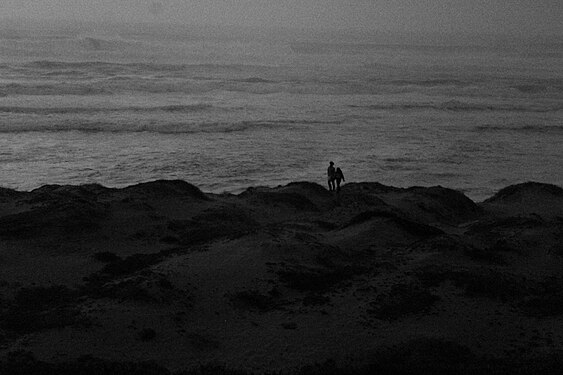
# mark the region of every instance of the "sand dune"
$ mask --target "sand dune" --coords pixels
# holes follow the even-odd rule
[[[538,371],[563,350],[563,189],[553,185],[526,183],[507,187],[483,202],[475,203],[461,193],[444,187],[395,188],[377,183],[347,183],[337,196],[316,183],[297,182],[275,188],[255,187],[238,194],[207,194],[185,181],[154,181],[115,190],[98,185],[66,186],[49,185],[26,193],[0,188],[0,368],[80,368],[80,363],[133,374],[148,368],[156,374],[189,369],[208,364],[255,372],[275,371],[321,373],[327,370],[387,368],[390,372],[424,367],[437,370],[492,367]],[[137,364],[142,361],[152,361],[150,366]],[[209,374],[221,369],[209,366]]]

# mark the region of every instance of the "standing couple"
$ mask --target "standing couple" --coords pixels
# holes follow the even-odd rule
[[[341,181],[345,181],[344,176],[342,171],[338,166],[335,170],[334,163],[330,160],[330,164],[327,170],[328,179],[329,191],[335,191],[339,192],[340,190],[340,185]]]

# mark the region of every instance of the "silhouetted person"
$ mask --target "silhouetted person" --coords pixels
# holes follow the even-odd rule
[[[333,191],[336,190],[335,182],[335,178],[336,172],[334,166],[334,164],[331,160],[329,164],[329,166],[327,170],[328,181],[329,191]]]
[[[341,191],[340,190],[340,186],[342,180],[343,181],[345,182],[345,179],[342,170],[338,167],[335,172],[336,188],[337,192]]]

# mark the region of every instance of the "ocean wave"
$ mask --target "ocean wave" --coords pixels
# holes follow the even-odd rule
[[[41,96],[73,95],[84,96],[125,93],[134,92],[154,94],[178,93],[191,94],[204,93],[219,87],[220,83],[213,82],[205,83],[193,83],[183,80],[179,80],[175,82],[165,81],[154,81],[137,77],[117,76],[110,79],[70,83],[65,82],[45,83],[16,83],[0,84],[0,95],[7,96],[18,95]]]
[[[384,81],[378,80],[373,82],[380,82],[397,86],[422,86],[426,87],[445,86],[465,86],[476,83],[474,82],[464,81],[459,79],[447,78],[441,79],[431,79],[409,80],[396,80]]]
[[[542,113],[563,111],[563,105],[552,105],[548,106],[532,105],[528,106],[507,104],[495,104],[467,103],[453,100],[440,103],[393,103],[366,105],[367,106],[350,105],[351,108],[358,108],[381,111],[390,110],[408,111],[409,110],[432,110],[458,112],[496,112],[500,111],[505,112],[533,112]]]
[[[129,77],[122,76],[102,81],[79,83],[32,84],[12,84],[0,85],[0,96],[13,96],[18,95],[41,96],[74,95],[83,96],[113,94],[130,93],[166,94],[170,93],[193,94],[201,94],[216,90],[238,92],[246,92],[256,94],[263,94],[290,91],[293,89],[281,86],[258,84],[247,84],[243,82],[235,82],[218,80],[200,81],[196,82],[188,80],[166,81],[152,81],[148,79],[140,79],[136,77]],[[301,93],[297,89],[293,90]]]
[[[0,96],[23,95],[41,96],[44,95],[78,95],[82,96],[108,94],[118,92],[118,90],[102,85],[91,84],[69,83],[38,83],[9,83],[7,84],[0,85]]]
[[[264,65],[248,64],[181,64],[159,63],[150,63],[132,62],[128,63],[122,62],[92,61],[66,61],[44,60],[38,60],[11,67],[16,68],[21,67],[29,69],[36,69],[49,70],[58,69],[62,70],[67,69],[100,70],[116,69],[121,70],[150,71],[163,72],[194,70],[204,69],[207,70],[232,70],[239,71],[247,69],[273,69],[272,67]]]
[[[553,80],[552,82],[548,82],[541,84],[526,84],[516,85],[512,87],[522,93],[533,94],[542,93],[553,90],[554,91],[563,92],[563,80]]]
[[[118,39],[105,39],[97,37],[83,36],[78,39],[80,46],[85,49],[94,51],[113,50],[127,46],[131,45],[133,43]]]
[[[473,128],[473,131],[478,132],[506,132],[537,133],[563,133],[563,125],[534,125],[512,126],[481,125],[480,125]]]
[[[276,83],[276,81],[262,78],[258,77],[250,77],[248,78],[233,80],[234,82],[253,83]]]
[[[183,122],[174,122],[156,123],[152,121],[124,121],[110,122],[90,121],[82,120],[78,122],[75,120],[57,120],[49,121],[44,119],[37,122],[26,121],[21,123],[11,121],[4,124],[0,122],[0,133],[54,132],[69,132],[74,131],[98,133],[134,133],[143,132],[165,134],[223,133],[241,132],[260,129],[269,129],[281,127],[287,130],[296,127],[304,125],[329,124],[340,124],[341,122],[330,122],[307,120],[290,119],[286,120],[220,122],[222,121],[189,123]]]
[[[126,112],[138,112],[142,113],[159,112],[192,112],[209,110],[215,107],[209,104],[192,104],[188,105],[173,105],[150,107],[112,107],[108,108],[94,107],[52,107],[48,108],[42,107],[31,107],[9,106],[0,106],[0,113],[27,114],[49,115],[56,114],[92,114],[103,113]]]
[[[252,93],[259,94],[283,92],[291,92],[295,93],[308,92],[316,93],[320,89],[313,87],[312,88],[287,85],[282,82],[268,81],[220,79],[197,80],[185,77],[177,78],[167,78],[141,77],[133,75],[116,75],[112,77],[72,81],[71,79],[61,82],[5,83],[0,85],[0,96],[21,95],[40,96],[47,95],[78,95],[82,96],[127,93],[165,94],[169,93],[198,94],[205,93],[215,90]]]
[[[487,47],[476,45],[417,45],[412,44],[410,45],[400,43],[396,44],[382,43],[350,43],[328,42],[294,42],[289,44],[289,48],[296,54],[348,54],[353,55],[371,53],[379,51],[411,51],[431,53],[473,52],[488,50]]]
[[[416,162],[417,160],[413,158],[405,157],[395,157],[391,158],[391,157],[389,158],[384,158],[383,161],[391,163],[407,163]]]

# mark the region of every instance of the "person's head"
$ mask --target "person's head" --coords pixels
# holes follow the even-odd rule
[[[333,161],[329,161],[331,162],[329,163],[331,166],[335,164],[334,163]]]

